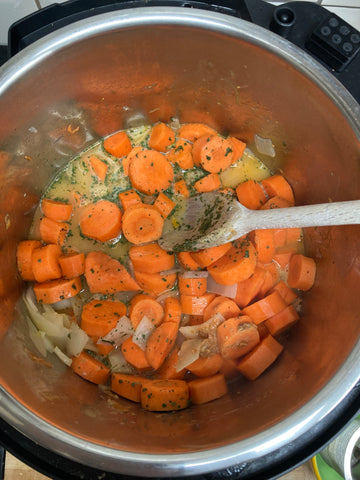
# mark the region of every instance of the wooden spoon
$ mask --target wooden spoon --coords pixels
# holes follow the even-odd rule
[[[354,224],[360,224],[360,200],[348,201],[263,210],[251,210],[244,207],[237,199],[230,195],[217,192],[211,192],[190,197],[175,214],[166,220],[163,236],[159,240],[159,245],[166,250],[175,252],[186,251],[194,251],[220,245],[234,240],[256,229],[284,228]]]

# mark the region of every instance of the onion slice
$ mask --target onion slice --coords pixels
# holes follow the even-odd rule
[[[261,137],[255,133],[254,138],[256,148],[260,154],[263,154],[271,157],[275,157],[276,153],[271,139]]]
[[[99,340],[95,343],[100,344],[111,344],[116,346],[120,346],[125,340],[133,335],[134,331],[131,321],[128,317],[124,315],[118,321],[115,327],[111,330],[104,336],[99,338]]]
[[[146,316],[144,316],[139,323],[134,333],[133,338],[133,342],[137,345],[143,350],[145,350],[148,338],[156,327],[155,326],[153,322]]]
[[[176,366],[176,371],[178,372],[185,368],[192,363],[198,359],[200,355],[201,346],[204,340],[205,339],[201,339],[195,338],[197,339],[191,339],[185,340],[182,344],[178,354],[179,356]]]
[[[130,373],[128,374],[134,373],[135,369],[126,361],[120,349],[116,349],[111,351],[108,355],[109,361],[110,361],[111,371],[115,373]]]
[[[84,330],[82,330],[76,322],[72,322],[69,329],[69,333],[66,338],[66,351],[69,356],[78,356],[86,346],[89,340],[89,337]]]
[[[224,322],[225,318],[219,313],[214,314],[209,320],[198,325],[184,326],[179,328],[180,333],[187,339],[205,339],[215,333],[217,328],[220,324]]]
[[[216,282],[211,276],[208,277],[207,286],[207,291],[211,293],[215,293],[222,296],[232,299],[236,298],[237,290],[237,283],[229,286],[227,285],[222,285]]]
[[[208,271],[194,271],[190,270],[188,271],[184,271],[181,275],[182,278],[207,278],[209,275]]]
[[[63,363],[70,367],[72,363],[72,359],[70,358],[66,355],[56,346],[55,345],[54,352]]]

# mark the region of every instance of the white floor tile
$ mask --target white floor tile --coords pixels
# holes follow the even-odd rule
[[[333,12],[337,15],[342,18],[351,25],[355,27],[356,29],[360,31],[360,8],[337,7],[330,6],[326,6],[327,9]]]
[[[11,24],[18,20],[35,11],[38,9],[34,0],[0,0],[0,44],[7,44],[7,40],[8,30]]]
[[[345,7],[349,7],[360,8],[360,0],[322,0],[321,3],[324,6],[332,6]]]

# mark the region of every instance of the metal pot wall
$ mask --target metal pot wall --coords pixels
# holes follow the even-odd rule
[[[27,336],[25,324],[16,302],[22,287],[16,275],[15,254],[16,242],[25,237],[38,197],[59,168],[96,138],[130,125],[179,117],[181,121],[201,121],[251,142],[255,133],[272,139],[276,149],[279,166],[293,187],[298,204],[357,199],[360,195],[360,107],[345,89],[319,64],[281,38],[247,22],[218,13],[172,7],[148,7],[103,14],[59,30],[16,55],[0,72],[0,147],[11,154],[11,159],[1,164],[0,209],[4,225],[1,235],[1,322],[8,323],[15,317],[0,346],[0,416],[24,435],[53,452],[89,466],[112,472],[144,476],[180,476],[200,474],[255,461],[295,442],[324,421],[347,397],[360,378],[359,356],[360,352],[360,301],[359,226],[307,229],[305,238],[307,251],[317,261],[318,271],[315,286],[303,299],[303,316],[287,338],[285,351],[277,363],[255,382],[238,382],[231,385],[229,394],[220,400],[171,414],[156,414],[143,411],[127,401],[112,397],[79,378],[54,358],[36,361],[34,348]]]

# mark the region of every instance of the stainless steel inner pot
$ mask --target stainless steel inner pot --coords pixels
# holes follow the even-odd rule
[[[247,22],[220,14],[192,9],[148,7],[110,13],[79,22],[50,35],[17,55],[0,70],[0,149],[11,153],[11,160],[0,164],[1,189],[0,194],[1,245],[0,256],[1,323],[7,324],[16,317],[0,346],[0,416],[30,439],[50,450],[86,465],[113,472],[148,476],[187,475],[213,471],[257,459],[292,442],[324,420],[347,396],[359,379],[360,288],[359,227],[313,228],[306,231],[306,251],[317,260],[318,269],[315,287],[303,297],[303,316],[287,338],[284,353],[272,368],[255,382],[236,382],[230,386],[230,393],[220,400],[174,413],[158,414],[141,411],[138,406],[111,396],[81,379],[50,355],[43,361],[35,360],[36,351],[27,337],[25,325],[16,302],[22,287],[17,277],[15,263],[16,242],[25,237],[38,197],[59,168],[96,138],[129,125],[179,117],[181,121],[200,121],[252,143],[255,133],[272,139],[277,152],[278,164],[293,187],[298,204],[360,199],[360,107],[345,89],[323,68],[306,54],[279,37]]]

